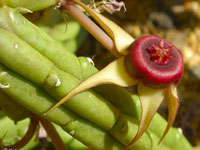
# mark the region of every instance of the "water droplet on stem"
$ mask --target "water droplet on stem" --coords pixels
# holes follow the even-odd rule
[[[14,46],[15,49],[18,49],[19,47],[18,43],[17,45],[16,43]]]
[[[74,135],[75,133],[75,131],[73,130],[69,132],[70,135]]]

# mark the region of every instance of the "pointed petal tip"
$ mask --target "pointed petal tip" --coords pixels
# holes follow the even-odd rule
[[[42,115],[47,115],[49,113],[53,111],[61,105],[67,101],[73,96],[77,94],[76,92],[76,88],[72,90],[68,95],[63,98],[52,107],[46,112]]]
[[[158,144],[160,144],[164,138],[165,137],[172,126],[176,116],[179,106],[179,99],[177,95],[177,93],[176,86],[172,85],[173,86],[169,87],[167,93],[166,98],[168,102],[168,123],[163,135],[162,136]]]
[[[56,108],[60,106],[60,105],[57,104],[59,103],[56,104],[47,111],[48,112],[43,113],[44,116],[46,116],[51,112],[55,110]]]
[[[142,132],[140,133],[138,132],[134,138],[128,146],[126,146],[126,150],[127,149],[131,148],[136,141],[141,137],[143,133]]]
[[[116,60],[111,63],[103,69],[90,77],[81,83],[76,87],[66,96],[62,99],[47,112],[46,114],[52,111],[58,107],[62,104],[69,100],[70,98],[83,91],[96,86],[98,85],[107,84],[115,84],[119,86],[126,87],[131,86],[137,84],[138,80],[132,78],[127,72],[125,67],[124,66],[124,56]]]
[[[166,89],[155,89],[148,87],[144,85],[140,82],[138,85],[138,93],[142,108],[141,120],[140,121],[137,134],[136,135],[129,145],[126,147],[129,148],[141,137],[148,127],[153,117],[160,105],[164,99]]]

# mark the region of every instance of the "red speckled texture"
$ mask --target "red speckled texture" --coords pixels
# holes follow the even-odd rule
[[[131,56],[131,62],[133,67],[137,73],[137,75],[135,76],[142,78],[142,82],[147,85],[152,87],[159,88],[165,87],[172,83],[177,84],[179,81],[182,75],[184,67],[182,56],[179,50],[172,44],[168,41],[160,37],[153,35],[149,35],[140,38],[134,42],[132,49]],[[169,53],[172,57],[170,59],[169,63],[165,65],[159,65],[152,61],[149,54],[148,49],[151,49],[154,43],[157,47],[162,39],[164,42],[164,48],[172,47]]]

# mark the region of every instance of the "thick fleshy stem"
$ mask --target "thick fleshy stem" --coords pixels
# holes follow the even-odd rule
[[[111,50],[114,49],[114,43],[112,39],[99,27],[90,19],[77,7],[76,7],[74,3],[70,1],[66,1],[61,3],[62,7],[68,10],[73,17],[89,32],[102,44],[105,48],[112,52]],[[114,55],[116,55],[115,53]]]

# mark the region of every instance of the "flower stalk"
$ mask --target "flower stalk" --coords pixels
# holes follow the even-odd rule
[[[62,7],[68,10],[73,17],[90,33],[107,49],[109,50],[113,50],[114,48],[114,44],[112,39],[101,29],[82,12],[73,2],[69,1],[66,1],[62,2]],[[116,55],[118,54],[113,54]]]
[[[61,138],[58,134],[55,128],[52,124],[52,123],[40,117],[37,118],[40,120],[40,121],[42,125],[46,131],[49,137],[50,137],[53,144],[55,148],[55,149],[60,150],[66,150],[66,147],[63,142]]]

